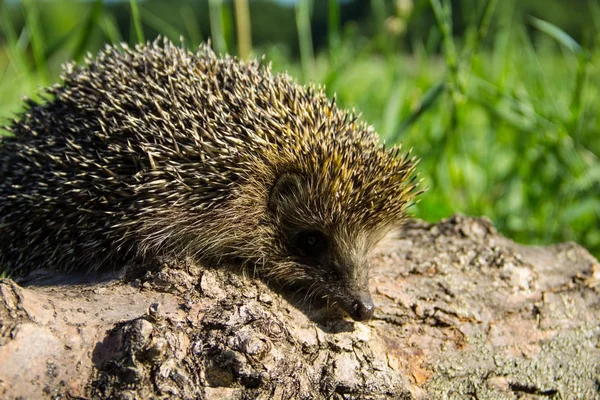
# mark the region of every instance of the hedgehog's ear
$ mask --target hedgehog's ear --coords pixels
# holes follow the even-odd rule
[[[304,180],[298,173],[284,173],[277,179],[272,188],[270,193],[268,207],[273,211],[279,211],[287,205],[292,206],[296,205],[305,199],[306,191],[306,185]]]

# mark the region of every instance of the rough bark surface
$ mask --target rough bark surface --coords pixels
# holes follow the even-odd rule
[[[21,286],[8,279],[0,280],[0,398],[166,398],[281,399],[294,398],[501,399],[600,398],[600,264],[585,250],[576,244],[562,244],[546,248],[518,245],[500,236],[488,221],[457,216],[433,225],[414,221],[383,247],[373,260],[371,287],[377,311],[369,323],[356,323],[340,317],[339,313],[302,302],[302,296],[282,295],[261,282],[228,270],[206,268],[189,262],[163,266],[133,280],[39,275]]]

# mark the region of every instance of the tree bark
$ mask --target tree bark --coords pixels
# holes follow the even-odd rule
[[[575,244],[562,244],[545,248],[519,245],[499,235],[488,220],[457,216],[436,224],[412,221],[374,256],[370,284],[377,310],[371,322],[361,323],[342,318],[338,311],[304,303],[301,295],[281,294],[264,283],[225,268],[208,268],[189,262],[156,268],[133,280],[116,277],[37,276],[20,285],[9,279],[0,280],[0,398],[170,398],[279,399],[298,398],[499,399],[600,398],[600,265],[586,250]]]

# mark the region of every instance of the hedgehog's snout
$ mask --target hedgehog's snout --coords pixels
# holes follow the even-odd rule
[[[370,320],[373,316],[375,308],[372,298],[369,292],[365,291],[357,294],[346,304],[342,304],[342,307],[346,313],[348,313],[351,318],[356,321],[365,321]]]
[[[355,300],[351,307],[351,311],[350,315],[354,320],[358,321],[362,321],[369,320],[372,318],[374,311],[374,305],[372,300],[370,296],[367,298],[363,298]]]

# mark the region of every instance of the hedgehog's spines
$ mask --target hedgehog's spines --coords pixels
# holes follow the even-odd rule
[[[57,269],[110,268],[136,257],[146,259],[155,254],[183,253],[221,259],[232,256],[264,264],[271,254],[275,230],[265,205],[272,186],[284,172],[302,175],[310,195],[293,218],[334,233],[381,231],[402,219],[416,192],[415,158],[397,146],[380,145],[372,127],[362,122],[356,112],[337,109],[335,96],[328,100],[323,87],[296,85],[287,74],[271,75],[271,66],[261,58],[246,63],[232,56],[219,57],[204,43],[193,53],[162,38],[135,47],[106,45],[95,58],[86,57],[82,66],[66,62],[61,75],[64,83],[47,88],[47,92],[53,98],[39,104],[28,100],[24,111],[7,129],[15,137],[2,139],[0,150],[0,195],[9,200],[0,203],[0,263],[15,271],[44,266]],[[278,265],[272,273],[278,275],[287,268]]]

